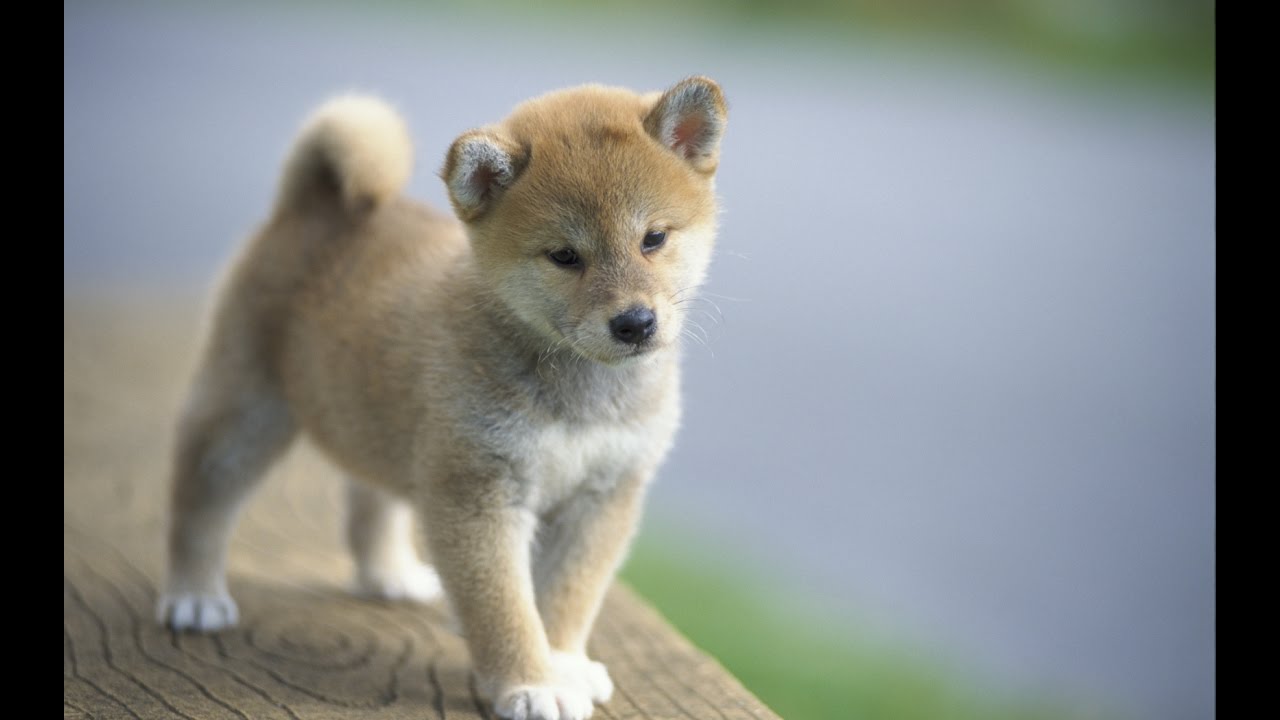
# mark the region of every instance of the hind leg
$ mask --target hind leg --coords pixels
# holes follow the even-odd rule
[[[442,591],[439,579],[434,570],[420,560],[414,542],[414,511],[409,504],[369,484],[350,479],[348,485],[347,539],[356,563],[356,592],[363,595],[392,600],[406,599],[421,602],[428,602],[440,596]]]
[[[297,431],[286,404],[273,384],[262,378],[226,367],[210,367],[200,376],[178,432],[170,501],[167,574],[157,610],[159,621],[177,630],[215,631],[238,622],[238,611],[227,590],[225,575],[227,547],[237,514],[272,462],[285,450]]]

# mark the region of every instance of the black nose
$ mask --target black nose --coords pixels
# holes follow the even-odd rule
[[[635,307],[617,315],[609,323],[610,329],[615,338],[623,342],[635,344],[640,344],[653,335],[656,329],[656,316],[652,310],[642,307]]]

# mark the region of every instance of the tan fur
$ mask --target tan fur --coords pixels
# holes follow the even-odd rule
[[[400,197],[412,157],[408,137],[396,112],[374,98],[346,97],[325,104],[305,126],[286,165],[275,212],[230,270],[180,430],[174,468],[166,593],[158,604],[161,621],[179,629],[215,630],[235,623],[237,609],[225,590],[225,550],[238,508],[269,465],[301,429],[353,479],[347,528],[362,592],[426,600],[442,585],[466,635],[481,689],[502,718],[578,720],[613,691],[606,670],[584,654],[591,626],[636,527],[646,487],[671,444],[680,416],[678,346],[689,301],[704,279],[717,227],[713,179],[726,110],[719,88],[707,78],[690,78],[659,94],[587,85],[523,102],[501,123],[465,133],[450,148],[442,173],[460,222]],[[629,340],[613,325],[635,308],[649,309],[657,320],[647,341]],[[421,522],[439,580],[416,556],[409,531],[410,507]],[[548,255],[572,248],[582,264],[563,268]],[[650,231],[666,231],[666,243],[646,251],[641,243]]]

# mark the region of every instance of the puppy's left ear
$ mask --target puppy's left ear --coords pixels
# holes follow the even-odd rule
[[[694,76],[681,81],[663,93],[644,119],[644,126],[648,134],[686,161],[697,171],[706,174],[714,173],[718,165],[719,145],[727,119],[727,105],[720,87],[708,77]]]

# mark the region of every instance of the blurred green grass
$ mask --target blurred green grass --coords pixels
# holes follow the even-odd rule
[[[534,33],[569,28],[589,35],[595,26],[620,24],[645,27],[651,34],[669,26],[702,34],[711,45],[736,37],[765,42],[786,37],[833,47],[895,46],[920,55],[976,54],[1003,65],[1033,72],[1039,79],[1106,85],[1154,85],[1188,90],[1204,97],[1214,97],[1216,85],[1216,3],[1212,0],[792,0],[545,0],[537,3],[515,0],[371,0],[360,5],[361,12],[402,21],[430,22],[443,15],[481,27],[496,20]],[[275,0],[276,4],[312,10],[325,5],[350,9],[345,0]],[[619,50],[636,54],[636,62],[643,63],[647,53],[664,51],[663,38],[654,34],[652,45]]]
[[[1016,697],[985,687],[961,668],[885,637],[870,627],[859,627],[845,614],[799,594],[704,549],[713,546],[671,525],[648,522],[621,574],[623,580],[655,606],[683,635],[714,657],[749,690],[786,720],[823,720],[856,716],[884,720],[1070,720],[1114,717],[1057,699]]]
[[[1149,83],[1178,86],[1213,96],[1216,84],[1216,3],[1212,0],[792,0],[549,0],[536,3],[516,0],[371,0],[360,5],[361,12],[386,15],[394,20],[428,22],[441,15],[473,21],[479,29],[495,19],[533,31],[574,27],[586,33],[599,24],[644,22],[651,32],[667,25],[700,31],[710,44],[729,36],[746,34],[760,39],[801,36],[808,42],[850,46],[889,43],[926,55],[938,51],[977,52],[1004,64],[1041,71],[1048,78],[1094,81],[1106,84]],[[277,0],[273,3],[311,11],[323,6],[351,8],[345,0]],[[641,63],[648,52],[663,52],[662,37],[655,36],[653,46],[629,49]],[[247,0],[222,0],[233,5]]]
[[[643,0],[553,0],[539,3],[505,0],[478,3],[455,0],[390,0],[419,9],[509,14],[527,21],[546,20],[588,26],[593,23],[643,18],[705,29],[710,40],[720,32],[745,31],[758,36],[799,35],[840,45],[886,40],[928,52],[940,49],[978,50],[1009,63],[1104,81],[1131,79],[1167,82],[1213,91],[1216,69],[1216,8],[1213,0],[906,0]],[[640,62],[647,48],[634,49]]]

